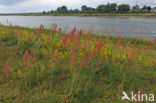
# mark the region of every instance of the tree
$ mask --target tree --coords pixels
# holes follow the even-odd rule
[[[41,12],[44,14],[47,12],[45,11]]]
[[[67,13],[68,12],[68,8],[65,6],[61,6],[63,7],[58,7],[56,11],[59,13]]]
[[[84,4],[81,8],[81,11],[84,12],[86,11],[88,7],[85,5]]]
[[[73,9],[73,13],[80,13],[79,9],[75,9],[74,11]]]
[[[147,5],[143,6],[142,10],[144,10],[148,8],[145,6]]]
[[[84,13],[95,13],[96,11],[96,9],[91,7],[86,7],[88,6],[84,5],[81,7],[81,11]]]
[[[151,6],[148,6],[147,9],[149,13],[152,9]]]
[[[115,3],[113,3],[109,5],[110,11],[111,12],[116,12],[117,8],[117,4]]]
[[[139,6],[140,5],[136,5],[131,8],[134,10],[140,9]]]
[[[100,6],[97,6],[96,10],[98,11],[96,12],[103,13],[105,12],[105,5],[99,5]]]
[[[50,13],[54,13],[53,9],[52,11],[51,9]]]
[[[145,6],[147,5],[143,6],[142,10],[145,12],[150,12],[152,10],[151,6]]]
[[[107,5],[101,5],[97,6],[96,10],[98,11],[96,12],[103,13],[109,13],[116,12],[117,6],[117,4],[115,3],[111,3],[113,4],[108,3]]]
[[[135,12],[140,12],[141,10],[139,6],[140,5],[136,5],[132,7],[132,11]]]
[[[110,4],[109,2],[106,6],[105,4],[105,13],[109,13],[110,11]]]
[[[118,6],[118,12],[123,13],[131,11],[130,10],[130,5],[126,4],[122,4]]]
[[[75,10],[70,9],[69,12],[70,13],[81,13],[79,9],[73,9]]]

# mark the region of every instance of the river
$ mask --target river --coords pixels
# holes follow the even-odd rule
[[[138,37],[155,38],[156,36],[156,18],[146,18],[128,17],[87,17],[69,16],[0,16],[0,23],[4,25],[9,25],[9,24],[22,26],[27,27],[32,27],[36,28],[40,26],[42,23],[45,27],[46,28],[51,28],[51,24],[58,24],[59,28],[60,26],[64,32],[68,32],[74,27],[78,27],[76,28],[81,29],[86,32],[90,31],[94,33],[96,33],[100,35],[105,35],[109,34],[114,35],[118,35],[119,33],[119,31],[122,35],[123,36],[133,37],[137,36]]]

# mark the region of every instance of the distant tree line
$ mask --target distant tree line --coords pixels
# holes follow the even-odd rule
[[[65,6],[58,7],[57,10],[45,11],[42,12],[45,13],[59,13],[63,14],[61,13],[65,14],[78,13],[86,13],[90,14],[95,13],[122,13],[137,12],[156,12],[156,7],[152,8],[151,6],[144,6],[141,8],[140,9],[139,5],[136,5],[132,7],[128,4],[122,4],[118,5],[115,3],[108,3],[105,5],[106,4],[99,5],[95,8],[86,6],[87,5],[83,5],[81,8],[81,10],[77,9],[70,9],[70,10]]]

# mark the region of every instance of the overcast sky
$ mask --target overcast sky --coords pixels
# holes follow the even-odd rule
[[[100,4],[105,4],[109,2],[111,3],[115,3],[120,4],[124,3],[132,5],[132,6],[138,4],[141,6],[145,5],[156,6],[156,0],[0,0],[0,13],[12,13],[29,12],[40,12],[44,10],[46,11],[50,10],[54,10],[58,7],[64,5],[65,5],[70,9],[79,8],[79,10],[82,5],[92,6],[90,7],[95,7]]]

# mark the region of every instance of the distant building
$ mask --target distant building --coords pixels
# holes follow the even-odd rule
[[[139,6],[140,5],[134,5],[136,6],[132,7],[132,12],[141,12],[141,10]]]
[[[152,12],[152,7],[151,6],[147,6],[145,5],[142,9],[143,12],[148,13]]]
[[[154,13],[156,13],[156,7],[153,7],[151,11]]]
[[[146,13],[148,12],[148,9],[143,9],[142,11]]]

